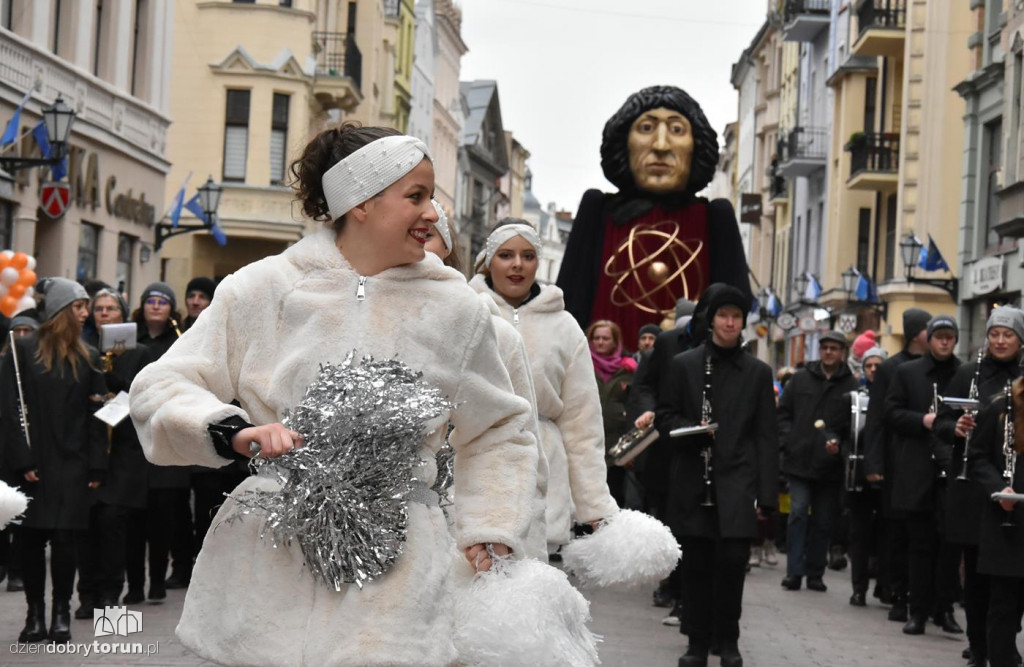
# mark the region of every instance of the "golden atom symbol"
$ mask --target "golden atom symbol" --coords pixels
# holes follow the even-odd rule
[[[679,225],[671,220],[650,225],[634,227],[626,240],[618,247],[605,264],[604,271],[607,276],[615,280],[610,296],[614,306],[633,306],[644,312],[666,316],[674,312],[675,304],[678,298],[690,298],[691,288],[684,273],[691,265],[698,271],[698,285],[704,282],[700,266],[696,261],[703,246],[703,241],[679,239]],[[634,287],[638,294],[630,294],[630,287]],[[659,307],[658,302],[666,303],[665,307]]]

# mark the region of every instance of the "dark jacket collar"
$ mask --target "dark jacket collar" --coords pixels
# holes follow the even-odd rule
[[[808,372],[823,380],[830,381],[837,381],[852,374],[848,366],[845,361],[840,364],[836,372],[832,374],[830,378],[826,378],[823,368],[822,362],[818,360],[807,362],[806,367]]]

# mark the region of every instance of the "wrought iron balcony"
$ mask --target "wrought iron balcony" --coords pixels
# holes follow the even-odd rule
[[[315,92],[318,99],[325,108],[340,108],[350,111],[361,100],[362,64],[361,53],[356,43],[353,33],[315,31],[313,35],[313,50],[316,57],[316,76]]]
[[[782,175],[788,178],[806,176],[819,169],[825,169],[828,153],[830,136],[828,130],[824,128],[807,128],[797,127],[790,131],[784,139],[780,139],[778,148],[779,156],[779,170]]]
[[[782,32],[784,41],[801,42],[812,41],[820,32],[829,26],[831,14],[831,0],[786,0],[783,12],[783,28]]]
[[[858,21],[858,37],[851,50],[854,55],[881,56],[898,56],[902,54],[907,11],[906,0],[862,0],[856,10]]]
[[[899,133],[856,133],[844,147],[851,155],[851,170],[848,184],[850,188],[857,189],[883,190],[894,188],[898,180],[900,137]]]

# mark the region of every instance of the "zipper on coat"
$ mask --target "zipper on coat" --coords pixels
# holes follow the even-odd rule
[[[520,321],[519,315],[518,312],[518,308],[513,308],[513,324],[515,325],[519,325]]]
[[[364,301],[366,298],[366,294],[365,285],[367,278],[359,275],[359,280],[358,284],[356,297],[357,301]]]

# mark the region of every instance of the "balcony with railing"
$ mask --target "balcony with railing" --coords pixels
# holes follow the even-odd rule
[[[788,184],[786,178],[783,177],[779,171],[778,160],[773,160],[772,164],[767,168],[765,174],[767,178],[768,190],[769,199],[774,202],[787,200],[789,195],[788,190]]]
[[[779,170],[782,175],[788,178],[807,176],[817,170],[825,168],[828,154],[830,136],[828,130],[824,128],[811,128],[797,127],[790,131],[787,136],[779,141]]]
[[[855,133],[844,148],[850,153],[851,170],[847,185],[850,189],[880,191],[894,191],[898,184],[900,137],[899,133]]]
[[[314,53],[316,58],[316,76],[314,84],[314,94],[324,109],[339,108],[346,111],[351,111],[364,99],[361,91],[362,75],[362,62],[361,53],[356,43],[353,33],[315,31],[312,36]]]
[[[905,39],[907,6],[907,0],[860,0],[856,10],[858,22],[858,36],[850,51],[852,55],[897,57],[903,55]]]
[[[829,27],[831,12],[831,0],[786,0],[783,11],[783,24],[782,33],[784,41],[797,42],[811,42],[824,30]]]

